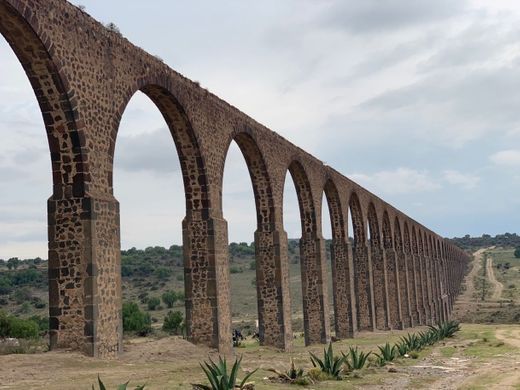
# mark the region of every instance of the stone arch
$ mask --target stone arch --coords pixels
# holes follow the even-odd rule
[[[382,221],[383,245],[385,254],[387,278],[388,302],[388,317],[389,327],[395,329],[401,328],[402,326],[400,303],[400,298],[398,288],[398,277],[397,258],[395,250],[391,224],[389,214],[386,209],[385,211],[384,209]]]
[[[151,77],[144,79],[139,79],[134,87],[127,93],[124,101],[117,111],[115,118],[109,151],[112,166],[117,135],[121,118],[129,102],[137,91],[141,91],[154,103],[161,113],[171,133],[178,155],[183,176],[187,214],[196,213],[207,213],[211,206],[208,191],[208,181],[204,157],[201,151],[200,144],[186,112],[181,104],[177,99],[168,82],[159,77]],[[108,177],[110,190],[113,194],[113,170],[111,170]]]
[[[349,205],[349,212],[351,216],[352,221],[354,242],[354,248],[358,245],[365,245],[366,241],[365,225],[364,220],[363,213],[359,199],[356,192],[352,192],[350,196]]]
[[[403,323],[403,327],[408,327],[412,325],[411,323],[408,286],[407,279],[407,262],[404,243],[403,234],[401,227],[401,223],[397,215],[394,220],[394,244],[396,255],[398,275],[398,293],[400,298],[401,316]]]
[[[289,165],[288,170],[293,180],[296,190],[300,212],[302,236],[309,236],[316,233],[317,227],[317,217],[310,182],[303,166],[299,161],[294,160]]]
[[[382,330],[389,328],[388,317],[388,298],[386,268],[386,260],[383,254],[383,246],[380,228],[380,225],[374,203],[371,201],[368,206],[367,214],[367,223],[370,233],[369,245],[370,247],[370,257],[372,264],[373,293],[374,297],[374,307],[376,328]]]
[[[330,218],[332,230],[332,236],[334,240],[344,240],[346,237],[346,228],[344,218],[344,214],[342,208],[341,200],[336,186],[332,179],[328,179],[324,187],[324,191],[329,207]]]
[[[225,149],[225,155],[227,156],[232,141],[236,142],[245,160],[251,180],[254,194],[257,217],[257,231],[262,232],[268,232],[273,231],[273,226],[275,218],[274,213],[274,208],[273,193],[269,174],[264,157],[254,137],[254,133],[249,129],[245,131],[236,131],[232,133]],[[224,177],[224,167],[222,167],[220,177]]]
[[[295,186],[300,212],[302,236],[300,240],[300,257],[302,288],[305,341],[307,345],[315,343],[326,343],[330,337],[328,298],[326,286],[326,264],[324,242],[321,233],[318,229],[317,214],[310,181],[302,163],[297,160],[292,160],[288,167],[289,172]]]
[[[352,298],[350,288],[350,271],[348,256],[348,249],[343,208],[338,190],[333,180],[329,178],[324,185],[324,191],[328,206],[332,231],[331,255],[332,267],[332,282],[333,294],[334,316],[334,326],[337,338],[341,338],[352,337],[354,332],[354,320],[352,312]]]
[[[356,290],[357,325],[359,330],[374,330],[375,326],[375,322],[373,294],[373,285],[372,281],[370,253],[367,245],[366,230],[366,224],[361,205],[357,194],[354,190],[350,195],[349,206],[349,210],[352,221],[352,225],[354,232],[354,242],[352,250],[353,254],[354,280],[355,292]]]
[[[253,188],[257,221],[257,229],[254,234],[255,244],[256,278],[258,321],[260,344],[265,345],[270,345],[285,349],[290,349],[292,333],[290,319],[290,311],[288,273],[287,265],[282,263],[287,261],[286,256],[282,257],[280,247],[286,247],[280,241],[288,241],[282,226],[277,226],[275,221],[282,220],[275,217],[275,210],[271,180],[262,151],[260,149],[251,129],[247,128],[242,131],[235,131],[231,133],[225,149],[227,157],[232,140],[236,142],[245,160]],[[221,171],[220,177],[224,177],[224,165]],[[279,275],[286,275],[285,279]]]
[[[412,322],[412,327],[419,323],[419,315],[417,295],[418,282],[417,271],[418,267],[417,266],[416,256],[414,255],[412,245],[408,221],[405,219],[403,226],[404,226],[403,233],[404,250],[406,261],[406,269],[407,283],[410,305],[410,315]]]
[[[229,290],[229,274],[227,254],[227,235],[222,236],[222,232],[227,233],[227,224],[222,218],[222,208],[212,206],[205,161],[197,135],[184,108],[175,95],[174,89],[166,78],[155,75],[137,80],[134,86],[128,90],[124,100],[117,111],[110,140],[109,153],[112,168],[108,174],[109,190],[113,194],[113,160],[116,141],[121,118],[128,103],[137,91],[144,93],[155,105],[162,115],[171,133],[180,163],[183,179],[186,211],[186,215],[182,223],[183,229],[183,246],[187,337],[191,342],[209,345],[223,351],[229,350],[231,342],[231,312]]]
[[[86,225],[91,213],[91,202],[87,197],[89,176],[85,153],[85,127],[72,90],[66,76],[62,71],[62,65],[55,54],[53,43],[39,25],[30,8],[18,2],[10,3],[3,0],[0,4],[0,33],[6,40],[20,62],[29,80],[41,111],[48,141],[52,166],[52,178],[53,184],[52,195],[48,200],[48,244],[49,314],[50,348],[69,347],[81,350],[92,355],[97,355],[93,342],[94,332],[92,328],[92,292],[85,283],[85,279],[91,276],[92,255],[88,251],[90,237]]]
[[[425,302],[424,287],[425,289],[425,281],[423,275],[423,263],[419,246],[419,242],[417,236],[417,231],[415,225],[412,225],[411,234],[411,249],[412,255],[415,259],[415,267],[416,295],[418,310],[419,324],[425,324],[426,319]]]

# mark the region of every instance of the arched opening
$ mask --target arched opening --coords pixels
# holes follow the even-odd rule
[[[383,330],[388,328],[387,309],[387,289],[385,263],[382,250],[382,242],[380,232],[378,217],[373,203],[371,202],[368,208],[367,218],[368,236],[372,266],[372,272],[374,287],[374,303],[377,329]]]
[[[8,43],[22,67],[36,97],[44,123],[49,146],[52,166],[52,190],[48,187],[50,183],[49,176],[44,174],[45,179],[39,183],[39,189],[32,187],[28,194],[41,196],[39,203],[42,210],[48,210],[47,229],[38,222],[33,227],[26,225],[22,227],[27,237],[32,236],[28,229],[37,229],[42,226],[42,233],[33,232],[36,242],[33,246],[34,253],[48,252],[41,257],[49,257],[47,277],[48,284],[50,345],[51,349],[61,346],[83,350],[92,353],[85,334],[86,322],[85,310],[90,303],[85,297],[84,274],[80,271],[88,266],[89,260],[82,249],[85,244],[84,231],[80,228],[74,230],[67,227],[81,225],[82,204],[80,199],[84,194],[84,171],[81,129],[76,121],[79,116],[75,109],[75,103],[69,99],[66,81],[46,48],[46,44],[51,44],[45,36],[39,36],[34,32],[40,30],[38,26],[32,25],[22,16],[21,11],[15,8],[3,1],[0,5],[0,34]],[[44,167],[46,163],[41,159],[28,154],[29,150],[18,156],[19,160],[18,164],[27,167],[34,163]],[[15,123],[18,130],[17,138],[23,134],[28,118],[36,118],[31,115],[24,116],[23,122]],[[2,41],[2,58],[9,58],[9,49]],[[9,248],[5,247],[6,252],[13,253],[18,250],[16,245]],[[2,74],[11,77],[17,73],[9,74],[8,69],[2,68]],[[48,234],[48,245],[43,245],[40,240]],[[14,201],[19,205],[25,195],[20,194],[18,199]],[[9,215],[2,213],[4,223]],[[3,145],[9,144],[4,137]],[[3,153],[2,162],[7,158]],[[44,199],[48,198],[52,194],[45,205]],[[66,230],[68,234],[59,234]],[[39,140],[37,136],[32,141]]]
[[[346,228],[344,220],[344,215],[340,198],[337,188],[332,180],[328,180],[325,185],[324,190],[324,196],[322,203],[326,202],[328,206],[329,217],[328,222],[323,215],[323,230],[327,231],[326,227],[330,226],[330,235],[331,239],[328,247],[330,247],[330,258],[331,267],[329,287],[329,304],[332,306],[334,315],[331,319],[336,338],[341,338],[352,337],[354,332],[354,327],[352,313],[352,304],[350,274],[346,233]]]
[[[284,181],[283,198],[283,225],[288,238],[288,251],[289,273],[290,293],[292,329],[296,336],[304,335],[302,282],[301,270],[300,249],[299,242],[302,235],[301,222],[299,204],[295,184],[288,170]]]
[[[388,213],[384,210],[382,227],[383,233],[383,244],[386,256],[387,276],[388,299],[389,315],[389,324],[391,328],[396,329],[402,328],[397,278],[397,259],[394,246],[394,242],[392,234],[392,230]]]
[[[398,272],[398,281],[400,301],[402,321],[404,327],[411,327],[409,304],[408,287],[406,273],[406,260],[403,243],[403,238],[401,229],[401,225],[397,216],[396,215],[394,223],[394,246],[397,258]]]
[[[185,216],[182,222],[182,242],[184,286],[185,328],[188,339],[195,343],[200,343],[220,348],[229,348],[231,332],[228,314],[229,306],[218,302],[226,299],[220,299],[218,285],[228,282],[227,275],[219,267],[218,253],[224,253],[223,248],[215,248],[220,242],[214,239],[216,229],[222,230],[218,220],[213,220],[204,163],[194,131],[182,106],[170,91],[168,85],[163,85],[164,80],[141,80],[136,89],[145,94],[159,110],[169,130],[179,157],[180,169],[184,185]],[[119,117],[115,119],[112,150],[114,151],[120,120],[128,102],[127,100],[119,109]],[[170,279],[170,283],[181,282],[181,277],[176,275],[175,282]],[[176,193],[182,193],[177,186]],[[175,166],[174,158],[170,163]],[[169,200],[163,207],[168,207]],[[179,251],[175,247],[171,250]],[[114,182],[110,177],[110,183]]]
[[[277,318],[276,309],[282,312],[281,299],[277,295],[277,265],[274,248],[274,230],[273,201],[270,181],[262,155],[253,138],[245,133],[239,133],[231,144],[226,157],[223,191],[223,209],[228,225],[231,283],[231,295],[233,327],[244,335],[259,333],[260,342],[272,345],[280,345],[278,326],[282,325]]]
[[[169,312],[178,312],[185,318],[184,266],[182,251],[182,221],[185,215],[184,194],[182,184],[183,176],[178,157],[170,130],[163,116],[154,102],[143,93],[138,91],[131,97],[120,120],[114,154],[113,177],[113,190],[115,198],[119,201],[120,219],[122,295],[123,313],[127,313],[129,305],[136,304],[154,320],[153,327],[160,329]],[[182,326],[167,330],[178,334],[182,334]],[[141,331],[129,328],[124,317],[125,331]]]
[[[299,204],[302,236],[299,243],[302,289],[303,316],[305,339],[306,344],[327,342],[330,337],[328,310],[328,301],[326,287],[326,279],[324,263],[326,259],[321,257],[325,254],[322,246],[321,235],[318,231],[317,216],[309,180],[302,165],[295,161],[290,164],[288,168],[294,183]]]
[[[354,282],[356,298],[357,326],[358,330],[373,330],[374,326],[374,322],[372,307],[372,301],[373,297],[369,267],[370,269],[368,248],[366,244],[366,227],[360,203],[356,193],[352,193],[349,202],[349,213],[352,220],[352,225],[354,236],[352,254],[353,252]]]
[[[332,238],[333,240],[332,231],[332,225],[331,221],[332,215],[331,207],[324,192],[322,197],[321,204],[322,206],[321,215],[322,237],[323,235],[326,257],[326,280],[328,295],[328,304],[329,312],[328,314],[330,323],[332,327],[331,331],[333,331],[335,337],[335,315],[334,292],[335,291],[332,272]]]

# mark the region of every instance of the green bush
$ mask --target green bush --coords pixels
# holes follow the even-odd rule
[[[233,266],[230,268],[230,272],[231,274],[235,274],[242,273],[243,272],[242,268],[237,266]]]
[[[3,311],[0,311],[0,338],[5,338],[10,336],[11,325],[9,319],[8,315]]]
[[[371,352],[366,353],[358,350],[358,347],[354,348],[349,346],[349,352],[347,355],[343,355],[345,359],[345,363],[349,370],[349,371],[358,370],[362,369],[365,365],[368,358],[371,354]]]
[[[168,308],[172,308],[177,300],[178,298],[176,292],[172,291],[167,291],[162,294],[162,300],[164,303]]]
[[[183,324],[183,313],[179,311],[169,311],[165,317],[162,329],[170,333],[177,334],[182,330]]]
[[[10,319],[10,333],[9,337],[24,339],[35,339],[39,337],[39,327],[37,323],[31,320],[27,320],[11,316]]]
[[[137,303],[133,302],[124,303],[122,312],[123,316],[123,327],[124,331],[131,332],[135,332],[141,336],[145,336],[151,332],[151,318],[149,314],[141,311]]]
[[[148,299],[147,304],[149,310],[156,310],[160,304],[160,299],[157,297],[152,297]]]

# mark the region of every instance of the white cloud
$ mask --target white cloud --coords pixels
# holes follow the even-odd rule
[[[371,175],[356,173],[347,176],[351,179],[364,186],[377,194],[384,194],[393,195],[417,193],[434,191],[441,188],[440,183],[431,177],[428,172],[424,171],[423,172],[407,168],[400,167],[392,171],[388,170],[377,172]]]
[[[504,166],[508,166],[515,167],[520,166],[520,150],[515,150],[511,149],[509,150],[505,150],[492,154],[489,158],[494,164]]]
[[[465,174],[455,170],[446,170],[443,174],[444,180],[450,184],[459,186],[465,189],[475,189],[480,181],[480,177],[470,174]]]

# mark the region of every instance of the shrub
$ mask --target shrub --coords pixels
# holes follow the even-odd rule
[[[14,291],[13,297],[14,299],[17,304],[21,304],[32,299],[32,295],[28,287],[22,287],[24,288],[19,288]]]
[[[236,274],[244,272],[243,271],[241,267],[233,266],[230,269],[230,273],[232,274]]]
[[[10,336],[10,332],[11,326],[8,315],[4,311],[0,311],[0,338],[5,338]]]
[[[167,291],[162,294],[162,300],[164,303],[168,308],[172,308],[173,306],[177,300],[177,294],[173,291]]]
[[[156,310],[157,308],[160,304],[160,299],[157,297],[152,297],[148,299],[147,304],[149,310]]]
[[[347,360],[347,356],[343,355],[343,357],[335,356],[333,350],[332,346],[332,342],[330,342],[327,350],[324,349],[324,355],[323,360],[319,358],[311,352],[309,352],[311,356],[311,361],[314,367],[319,368],[322,372],[335,379],[341,379],[342,367],[343,363]]]
[[[181,329],[182,331],[183,323],[183,313],[179,311],[169,311],[165,317],[162,329],[170,333],[178,334]]]
[[[236,359],[229,374],[228,373],[226,359],[219,356],[219,361],[217,365],[210,357],[209,362],[205,362],[200,365],[211,385],[209,386],[198,384],[193,386],[196,388],[206,390],[222,390],[243,389],[250,376],[254,374],[255,370],[247,374],[241,382],[237,385],[238,378],[237,377],[242,358]]]
[[[124,303],[122,312],[123,314],[123,327],[124,331],[135,332],[140,335],[144,336],[151,332],[151,319],[149,314],[141,311],[138,306],[134,301],[129,303]]]
[[[358,347],[354,348],[349,346],[349,351],[348,355],[342,354],[345,358],[345,363],[350,371],[362,369],[365,365],[368,358],[371,354],[371,352],[366,353],[358,350]]]
[[[31,320],[26,320],[12,316],[9,317],[10,327],[10,331],[8,337],[18,338],[23,339],[35,339],[39,337],[39,327],[37,323]]]
[[[155,275],[158,279],[163,280],[165,280],[169,278],[170,277],[172,273],[170,269],[164,267],[160,267],[155,270]]]

